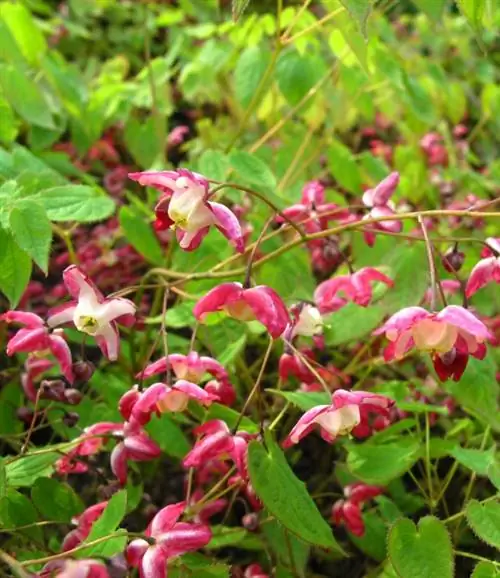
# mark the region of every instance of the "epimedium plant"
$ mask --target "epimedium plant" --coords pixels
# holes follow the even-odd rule
[[[500,21],[497,6],[487,0],[398,3],[357,0],[314,2],[205,1],[152,2],[70,1],[53,8],[48,1],[0,2],[0,289],[5,297],[0,329],[4,353],[0,375],[0,530],[4,538],[0,558],[8,575],[107,578],[111,576],[289,578],[352,575],[407,578],[498,575],[499,524],[498,401],[498,284],[500,280],[500,243],[497,206],[499,165],[495,155],[499,94],[494,30]]]

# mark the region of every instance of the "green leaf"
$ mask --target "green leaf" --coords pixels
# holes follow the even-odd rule
[[[3,459],[0,459],[0,499],[4,497],[6,493],[7,487],[7,478],[5,464]]]
[[[290,391],[283,391],[271,389],[266,389],[267,392],[281,396],[291,403],[297,406],[304,411],[307,411],[318,405],[327,405],[331,403],[331,395],[323,392],[312,392]]]
[[[48,264],[50,249],[52,238],[52,231],[50,222],[44,209],[39,205],[35,203],[28,204],[19,204],[12,209],[9,216],[10,228],[15,240],[21,249],[25,251],[42,270],[46,275],[48,271]]]
[[[50,220],[58,222],[63,221],[75,221],[81,223],[88,223],[103,220],[111,216],[115,210],[115,203],[113,199],[103,194],[91,187],[83,185],[65,185],[47,189],[41,192],[39,198],[46,211]]]
[[[232,0],[232,12],[233,22],[237,22],[242,15],[246,9],[249,3],[249,0]]]
[[[70,522],[72,518],[83,511],[85,506],[80,498],[68,484],[49,478],[38,478],[31,491],[31,496],[33,503],[45,520],[64,522]]]
[[[365,527],[365,533],[360,537],[356,536],[349,532],[349,536],[352,542],[356,545],[358,549],[371,558],[379,562],[383,562],[386,557],[387,526],[380,515],[374,512],[368,511],[363,513],[363,519]]]
[[[466,513],[467,521],[474,532],[481,540],[494,547],[500,550],[500,503],[496,502],[490,502],[482,504],[476,500],[472,500],[467,504]]]
[[[456,0],[456,1],[461,12],[466,19],[474,30],[479,31],[482,27],[482,21],[485,10],[486,4],[486,0]]]
[[[479,418],[497,431],[500,431],[499,406],[499,385],[495,377],[496,371],[496,364],[490,351],[482,361],[471,357],[468,362],[467,368],[459,382],[447,381],[443,385],[447,392],[451,394],[456,400],[459,405],[466,411]]]
[[[31,487],[38,478],[50,476],[53,472],[53,464],[61,457],[61,453],[52,452],[49,452],[38,455],[31,455],[27,454],[6,465],[6,474],[9,487]],[[45,449],[50,449],[47,445]]]
[[[460,464],[473,471],[478,475],[486,477],[488,474],[489,467],[494,463],[496,447],[492,446],[489,450],[470,449],[455,447],[449,454],[456,459]]]
[[[276,520],[272,520],[262,525],[261,530],[265,537],[266,542],[275,554],[279,562],[288,568],[294,568],[296,571],[295,575],[304,576],[307,563],[310,551],[310,545],[298,538],[284,527]],[[266,511],[263,517],[268,518]],[[278,571],[275,576],[279,576]]]
[[[222,182],[226,181],[226,175],[229,168],[229,160],[221,151],[212,149],[206,149],[200,157],[198,163],[198,167],[199,173],[204,175],[206,178],[217,181]]]
[[[481,562],[477,564],[470,578],[500,578],[500,571],[497,571],[496,567],[492,563],[488,562]]]
[[[0,289],[9,300],[12,308],[16,307],[30,279],[32,264],[30,257],[21,249],[10,234],[6,232],[0,226]]]
[[[85,544],[114,533],[125,516],[127,508],[127,494],[126,490],[120,490],[112,496],[102,514],[92,526],[90,533],[84,543]],[[95,556],[102,556],[109,557],[121,551],[119,546],[125,546],[127,538],[125,529],[122,536],[114,537],[109,540],[82,550],[78,552],[77,558],[85,558]]]
[[[342,550],[334,538],[328,523],[324,520],[311,497],[306,490],[305,484],[298,479],[290,468],[282,451],[269,434],[266,438],[267,451],[262,444],[256,441],[250,442],[248,453],[248,464],[251,481],[256,493],[266,507],[284,527],[305,541],[314,545],[342,553]]]
[[[362,186],[360,172],[356,162],[350,150],[344,145],[338,141],[334,141],[330,146],[327,152],[328,164],[329,168],[337,182],[346,190],[357,195],[361,194]]]
[[[120,225],[127,239],[135,249],[151,263],[157,265],[162,265],[164,260],[164,252],[156,236],[153,231],[151,224],[146,222],[131,206],[122,206],[119,212],[119,219]]]
[[[305,96],[312,87],[318,82],[325,72],[325,65],[319,55],[309,54],[300,54],[294,48],[290,50],[282,52],[277,62],[275,74],[280,90],[287,101],[292,106],[297,105]]]
[[[450,537],[444,524],[433,516],[426,516],[419,521],[418,528],[410,519],[399,519],[389,531],[388,546],[389,557],[397,573],[400,578],[413,578],[420,576],[427,578],[453,578],[453,552]]]
[[[6,99],[0,93],[0,118],[3,120],[0,124],[0,142],[7,144],[13,143],[18,133],[18,123],[11,107]]]
[[[12,107],[24,121],[30,124],[50,129],[54,129],[55,125],[48,105],[37,84],[26,75],[12,65],[2,64],[0,67],[0,87],[3,91],[4,95]]]
[[[488,471],[488,476],[491,482],[495,487],[496,489],[500,491],[500,463],[496,458],[493,463],[489,466]]]
[[[161,449],[168,455],[180,459],[184,457],[189,451],[191,446],[187,438],[177,423],[167,414],[163,414],[158,419],[154,419],[147,425],[146,429],[153,440],[157,442]]]
[[[234,70],[234,86],[236,98],[243,108],[247,108],[251,102],[263,78],[271,58],[269,52],[258,46],[252,46],[245,49],[241,54]]]
[[[447,0],[412,0],[414,4],[429,16],[433,21],[437,22],[441,20],[442,18],[443,11],[448,2]]]
[[[127,149],[139,166],[146,169],[152,166],[160,152],[159,141],[159,135],[156,126],[156,121],[154,116],[150,116],[149,118],[140,120],[131,116],[126,125],[124,133],[124,138]]]
[[[376,440],[371,439],[362,444],[349,442],[346,446],[348,452],[347,465],[350,472],[355,476],[366,483],[384,486],[393,479],[401,475],[410,469],[419,457],[420,446],[417,440],[407,436],[400,436],[399,441],[377,445]]]
[[[212,538],[206,548],[209,549],[216,549],[223,548],[228,546],[235,545],[244,540],[248,533],[244,528],[238,527],[229,527],[221,525],[219,526],[212,526]]]
[[[38,64],[47,50],[47,43],[41,31],[36,24],[29,10],[20,3],[4,2],[0,5],[0,16],[8,27],[17,44],[24,56],[30,63],[34,65]]]
[[[0,527],[9,528],[14,528],[31,524],[38,521],[38,515],[32,503],[26,496],[9,487],[4,498],[0,499]],[[38,527],[28,528],[30,529],[19,530],[24,534],[40,542],[43,540],[43,536],[42,529]]]
[[[206,413],[205,422],[214,419],[219,419],[223,421],[231,428],[235,427],[238,422],[240,417],[240,413],[226,406],[216,403],[212,403]],[[260,427],[249,418],[244,416],[239,424],[238,429],[253,433],[257,433]]]
[[[326,343],[331,346],[339,345],[362,338],[370,333],[379,326],[385,315],[385,310],[381,305],[375,304],[368,307],[362,307],[354,303],[348,303],[347,305],[336,312],[325,317],[324,321],[325,325],[324,333]]]
[[[229,161],[232,167],[241,178],[253,185],[259,186],[265,189],[274,189],[277,184],[276,179],[273,173],[266,163],[256,156],[250,153],[243,151],[234,151],[230,153]]]
[[[366,30],[367,20],[370,14],[372,6],[370,0],[340,0],[343,5],[347,10],[351,16],[356,22],[359,29],[366,39]]]
[[[218,359],[221,364],[226,367],[230,365],[244,349],[246,344],[247,336],[244,332],[237,340],[229,344],[227,348],[218,356]]]

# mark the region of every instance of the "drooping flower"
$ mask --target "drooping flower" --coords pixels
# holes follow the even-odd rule
[[[39,358],[36,356],[30,355],[24,363],[25,372],[21,374],[21,384],[24,392],[27,398],[34,403],[36,402],[37,394],[36,385],[43,373],[50,369],[55,365],[52,361],[46,358]]]
[[[143,371],[135,377],[144,379],[159,374],[166,374],[168,368],[172,370],[176,378],[186,380],[198,384],[202,379],[205,373],[208,373],[218,380],[224,380],[228,379],[228,374],[224,367],[216,360],[207,356],[201,356],[196,352],[192,351],[188,355],[176,354],[172,354],[161,358],[147,366]]]
[[[52,578],[56,576],[59,578],[111,578],[105,564],[99,561],[91,559],[72,560],[68,559],[56,560],[47,563],[39,573],[34,576],[41,578]]]
[[[208,313],[222,311],[234,318],[241,321],[259,320],[266,328],[275,340],[282,335],[291,320],[285,305],[277,293],[269,287],[262,285],[253,288],[245,289],[242,284],[235,282],[231,283],[224,283],[214,288],[198,301],[193,310],[195,318],[202,322]]]
[[[186,507],[185,501],[165,507],[156,514],[146,530],[145,535],[152,540],[136,539],[129,544],[126,550],[126,558],[130,566],[140,568],[140,573],[143,578],[167,578],[167,565],[170,560],[185,553],[203,548],[212,539],[212,533],[208,525],[197,523],[178,522]]]
[[[322,340],[321,335],[323,331],[323,320],[320,311],[311,304],[303,302],[292,306],[290,310],[292,321],[285,332],[284,336],[285,340],[290,341],[299,336],[312,337],[318,347],[322,347]]]
[[[9,323],[18,323],[24,325],[8,342],[6,352],[10,357],[16,353],[31,353],[35,358],[44,357],[51,353],[57,360],[61,368],[62,373],[71,384],[74,379],[71,352],[63,336],[62,330],[58,330],[50,332],[42,319],[37,315],[33,313],[17,311],[8,311],[0,316],[0,320]]]
[[[389,415],[389,410],[394,402],[385,396],[362,391],[351,392],[340,389],[334,392],[332,396],[332,404],[317,406],[303,414],[282,445],[286,448],[298,443],[304,437],[313,431],[317,425],[320,430],[320,434],[323,439],[330,443],[334,442],[337,436],[348,434],[358,426],[363,426],[368,419],[370,414]]]
[[[488,284],[493,282],[500,283],[500,240],[491,238],[486,241],[488,245],[485,252],[487,255],[487,251],[492,255],[482,259],[476,264],[472,270],[466,285],[465,293],[468,298]]]
[[[63,279],[67,289],[74,300],[53,309],[49,312],[48,325],[52,327],[72,322],[78,330],[95,337],[97,343],[104,355],[113,361],[117,359],[119,348],[119,336],[116,322],[129,326],[135,322],[136,307],[130,300],[121,298],[105,298],[88,277],[73,264],[63,271]]]
[[[384,357],[386,361],[403,358],[414,347],[422,351],[427,351],[431,354],[436,372],[441,380],[452,378],[458,382],[466,367],[469,355],[482,360],[486,353],[486,347],[484,343],[491,335],[485,324],[466,309],[458,306],[450,305],[438,313],[429,312],[420,307],[412,307],[406,308],[393,315],[385,324],[374,332],[375,335],[384,334],[391,343],[384,350]]]
[[[61,550],[65,552],[76,547],[84,541],[89,535],[93,525],[102,514],[108,503],[107,501],[103,501],[87,508],[83,513],[75,517],[71,520],[72,524],[76,525],[77,527],[66,535],[61,546]]]
[[[261,566],[259,564],[255,563],[250,565],[246,568],[244,573],[243,578],[270,578],[269,574],[265,573]]]
[[[335,524],[339,526],[344,524],[351,533],[359,537],[363,536],[365,532],[365,525],[362,516],[362,507],[364,503],[382,494],[385,490],[381,487],[358,482],[345,486],[344,491],[345,499],[336,501],[332,509],[332,519]]]
[[[208,233],[211,225],[215,226],[234,246],[239,253],[244,251],[243,235],[239,221],[232,211],[222,204],[210,200],[209,182],[202,176],[185,169],[171,171],[130,173],[128,177],[144,186],[150,186],[159,190],[162,195],[155,209],[157,229],[175,228],[180,247],[187,251],[196,249]]]
[[[391,279],[376,269],[369,267],[365,267],[354,273],[335,277],[320,284],[316,289],[314,293],[314,299],[319,311],[323,314],[334,312],[343,307],[350,301],[364,307],[368,306],[373,296],[372,283],[377,281],[383,283],[389,287],[393,287],[394,283]]]
[[[400,177],[398,172],[393,172],[375,187],[364,192],[362,199],[363,204],[370,209],[369,213],[362,218],[365,219],[380,218],[395,215],[394,205],[390,200],[399,183]],[[387,220],[369,224],[371,229],[385,230],[391,232],[399,233],[402,229],[402,222],[397,220]],[[365,240],[369,246],[373,246],[375,239],[375,233],[372,231],[365,231]]]
[[[233,435],[226,423],[221,420],[211,420],[199,426],[192,431],[197,436],[203,436],[195,444],[191,451],[184,457],[183,464],[185,468],[196,467],[222,456],[231,458],[235,464],[243,479],[248,479],[247,464],[247,452],[248,442],[253,436],[244,432],[238,432]]]
[[[212,402],[218,400],[217,396],[207,392],[199,386],[186,380],[180,379],[170,386],[160,382],[152,385],[139,394],[129,412],[129,421],[143,425],[149,422],[153,413],[160,414],[166,412],[180,412],[185,410],[188,404],[189,400],[193,400],[205,406],[209,406]],[[123,409],[123,400],[120,405]]]

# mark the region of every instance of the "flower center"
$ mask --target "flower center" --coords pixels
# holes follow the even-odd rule
[[[250,307],[242,300],[238,300],[225,306],[225,309],[228,315],[240,321],[250,321],[255,319],[254,313]]]
[[[76,325],[77,329],[81,331],[90,335],[95,335],[99,327],[99,323],[95,317],[87,315],[83,315],[78,318]]]

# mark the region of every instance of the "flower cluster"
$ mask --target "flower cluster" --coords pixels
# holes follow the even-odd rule
[[[343,524],[355,536],[362,537],[365,532],[365,526],[362,515],[362,508],[364,503],[380,495],[384,492],[384,488],[362,483],[354,483],[344,487],[344,494],[345,498],[335,502],[332,509],[332,519],[335,525],[339,526]]]

